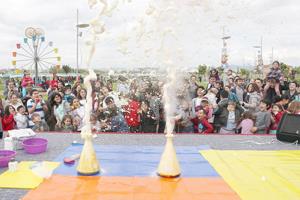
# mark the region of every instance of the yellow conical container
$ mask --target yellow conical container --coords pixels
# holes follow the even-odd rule
[[[100,166],[96,156],[96,153],[93,146],[92,139],[92,134],[88,134],[84,136],[85,141],[84,144],[80,157],[79,163],[77,167],[77,172],[82,175],[92,175],[96,174],[100,172]]]
[[[173,144],[173,134],[166,134],[166,143],[164,151],[161,157],[161,159],[157,170],[157,174],[160,176],[168,178],[174,178],[180,176],[181,171],[179,163],[177,158],[176,151]]]

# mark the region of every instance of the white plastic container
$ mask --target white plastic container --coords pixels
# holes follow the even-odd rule
[[[18,162],[16,161],[12,161],[8,163],[8,167],[10,172],[14,172],[17,171],[18,166]]]
[[[14,145],[13,138],[11,137],[6,137],[4,140],[4,149],[7,150],[14,150]]]

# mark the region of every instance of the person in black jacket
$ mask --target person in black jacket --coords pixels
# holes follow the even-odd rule
[[[155,133],[157,128],[157,120],[154,113],[150,108],[149,103],[148,101],[142,101],[141,104],[140,116],[141,126],[141,132],[148,133]]]

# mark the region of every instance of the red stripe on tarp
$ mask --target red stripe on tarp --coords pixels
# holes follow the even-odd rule
[[[275,134],[239,134],[233,133],[227,134],[211,133],[207,134],[193,133],[175,133],[175,135],[210,135],[217,136],[215,135],[220,135],[224,136],[228,135],[233,136],[275,136]],[[113,134],[136,135],[165,135],[165,133],[146,133],[140,132],[136,133],[126,132],[95,132],[95,134]],[[47,132],[37,132],[40,133],[45,133],[62,134],[60,133],[67,134],[80,134],[80,132],[64,132],[51,131]]]

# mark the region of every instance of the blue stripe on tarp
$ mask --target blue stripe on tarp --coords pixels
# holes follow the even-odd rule
[[[156,172],[164,147],[160,146],[119,146],[107,145],[99,146],[95,145],[94,147],[101,166],[101,176],[156,176]],[[206,150],[210,147],[206,145],[199,146],[175,146],[181,169],[181,177],[219,177],[218,174],[201,154],[199,154],[199,150]],[[58,156],[54,161],[63,163],[53,172],[54,174],[69,175],[75,176],[78,175],[76,169],[78,161],[73,165],[64,165],[63,159],[72,155],[81,153],[82,145],[72,145],[66,149],[63,153]]]

